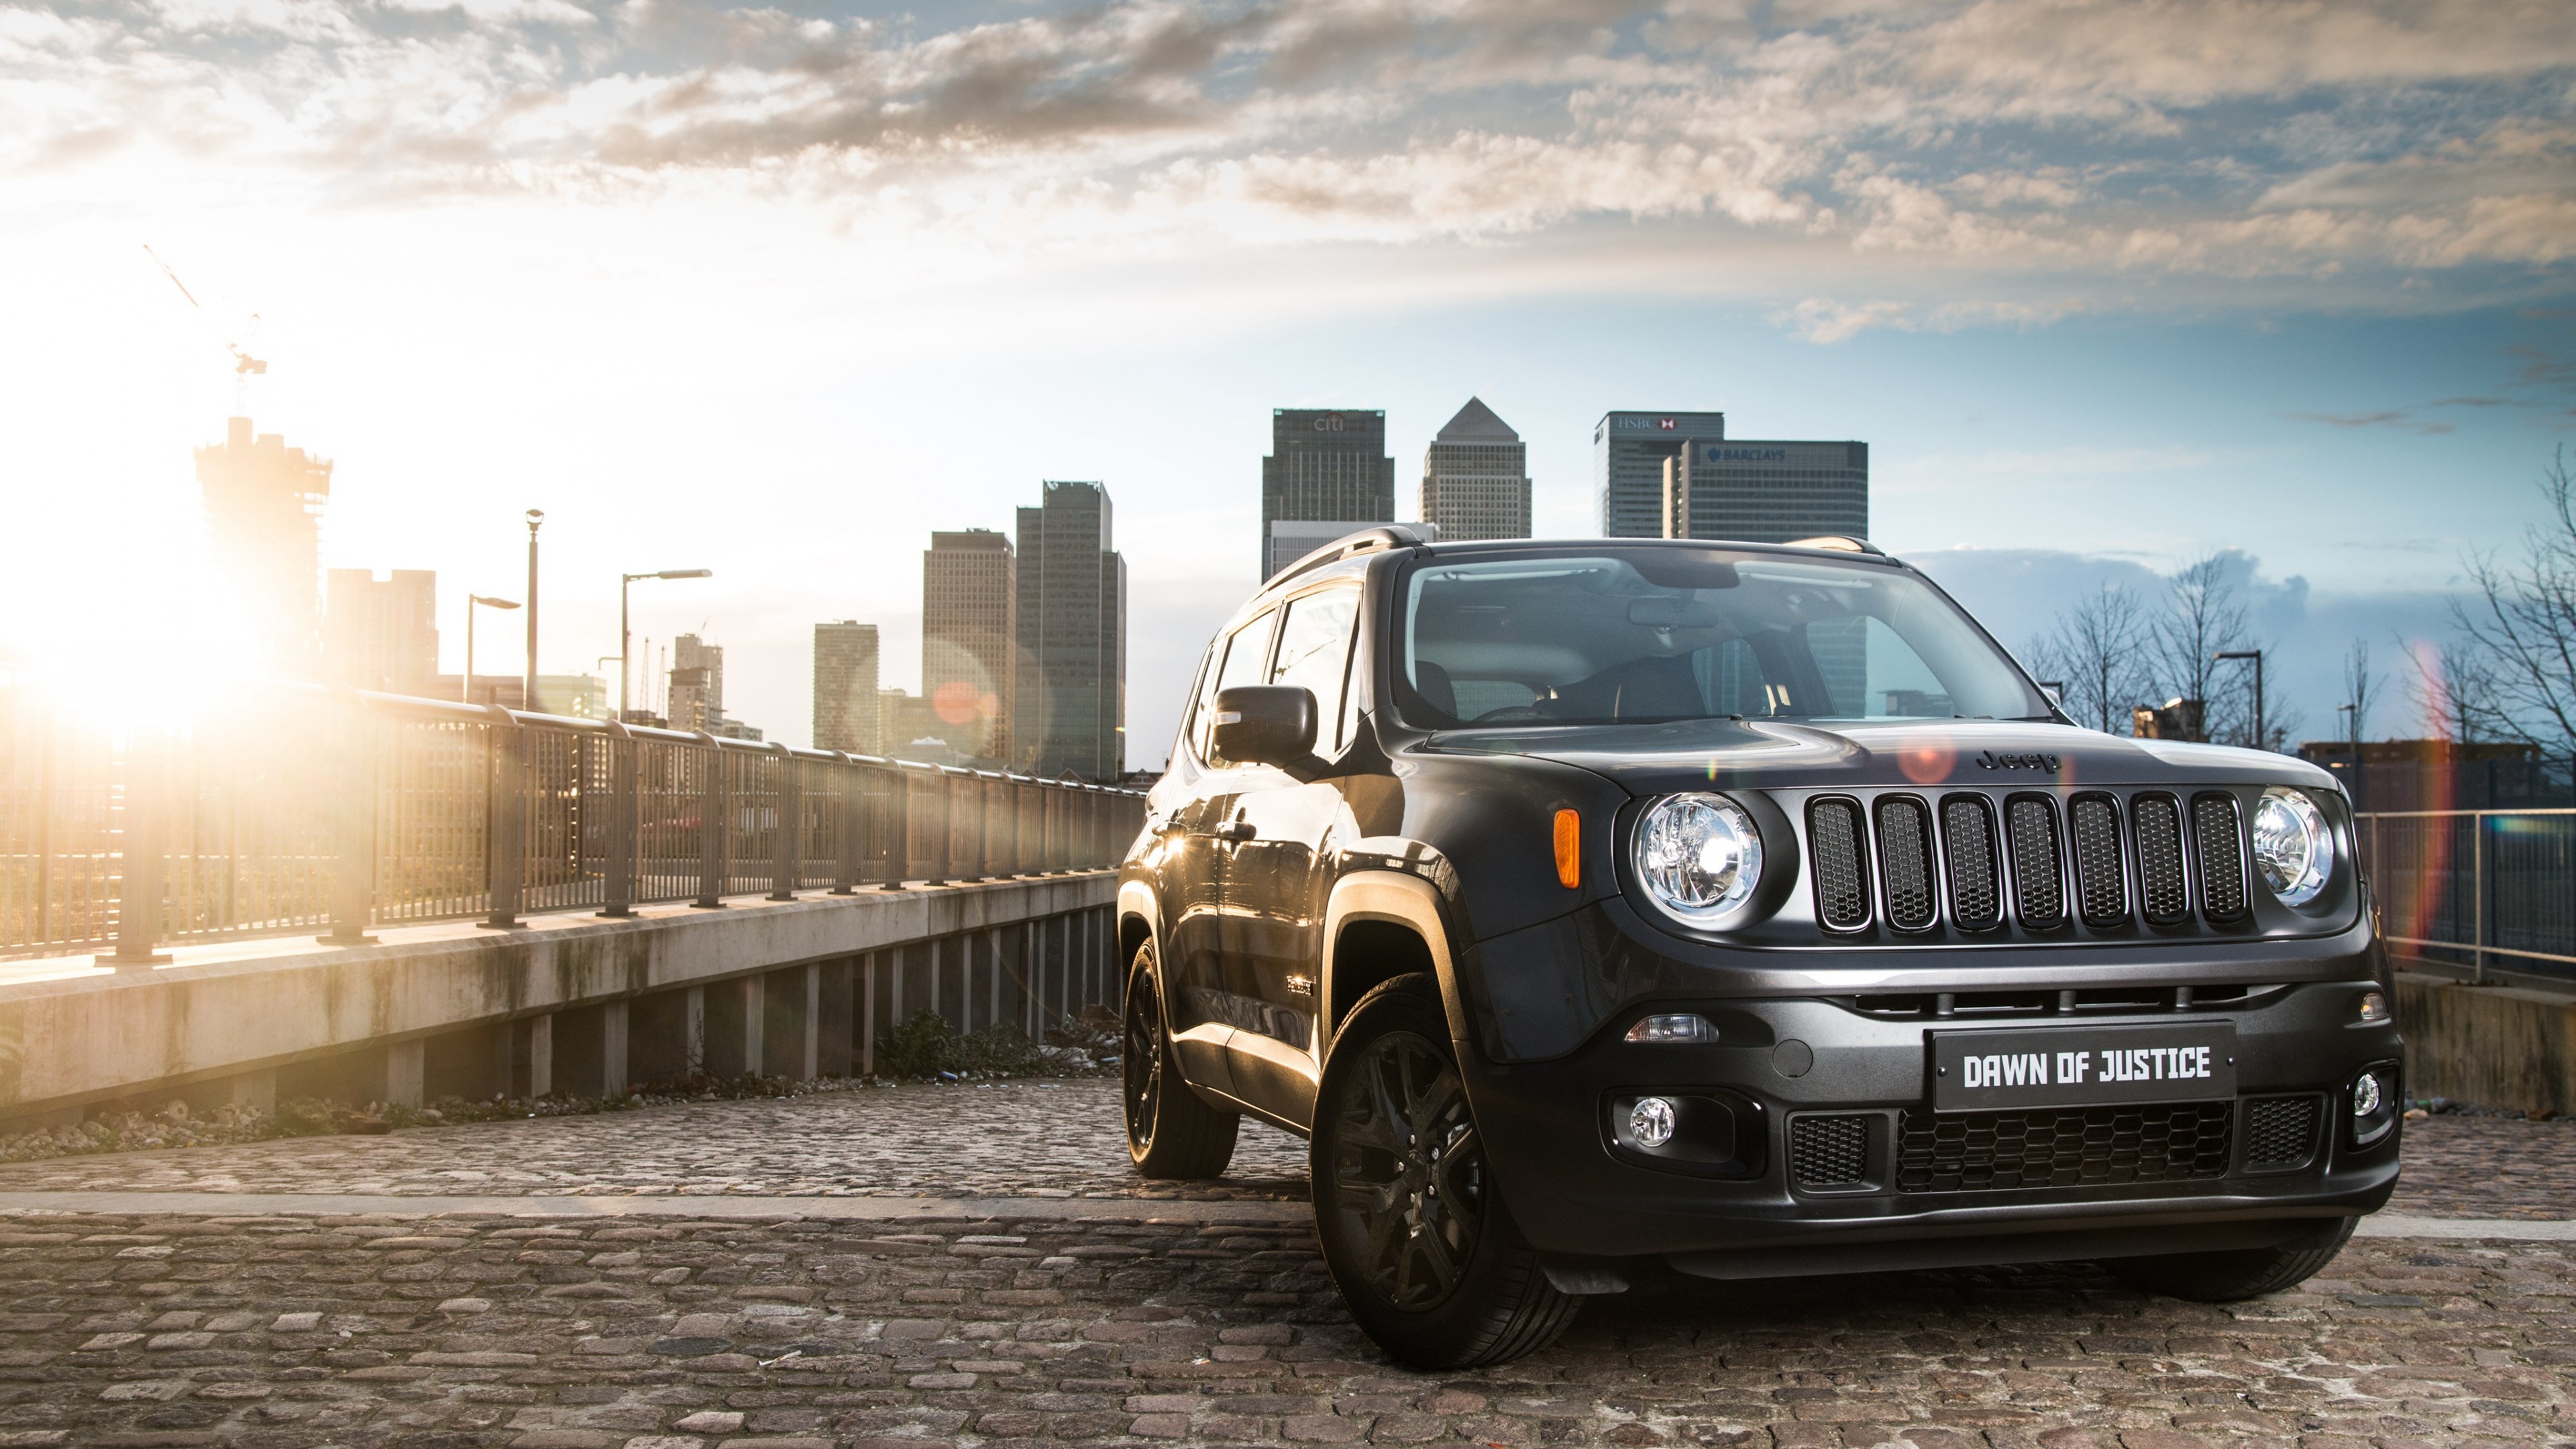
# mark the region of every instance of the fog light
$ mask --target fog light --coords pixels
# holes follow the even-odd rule
[[[2383,1104],[2382,1092],[2377,1073],[2365,1073],[2355,1081],[2353,1095],[2353,1115],[2357,1118],[2365,1118],[2377,1113]]]
[[[1652,1043],[1713,1044],[1719,1041],[1719,1032],[1711,1022],[1696,1013],[1653,1015],[1640,1019],[1625,1033],[1625,1040],[1634,1043]]]
[[[2389,1007],[2385,995],[2377,990],[2363,993],[2358,1006],[2358,1020],[2363,1023],[2380,1023],[2390,1019]]]
[[[1648,1148],[1664,1146],[1672,1138],[1676,1122],[1675,1108],[1671,1100],[1663,1097],[1647,1097],[1638,1101],[1631,1110],[1628,1123],[1631,1137],[1640,1145]]]

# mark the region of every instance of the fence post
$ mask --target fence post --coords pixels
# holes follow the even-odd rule
[[[936,849],[931,858],[930,873],[923,883],[934,886],[947,884],[953,869],[953,792],[947,766],[932,765],[933,778],[937,786],[937,824]],[[907,805],[911,797],[907,790]]]
[[[2472,838],[2473,985],[2484,985],[2486,966],[2485,956],[2487,904],[2483,869],[2485,852],[2486,814],[2482,811],[2471,814]]]
[[[605,726],[610,759],[610,804],[603,889],[604,905],[597,915],[613,918],[631,917],[636,885],[640,810],[640,775],[636,743],[624,721],[611,720]]]
[[[170,786],[166,732],[155,725],[137,726],[125,753],[122,838],[116,946],[109,960],[118,971],[141,970],[170,962],[170,955],[153,950],[163,924],[167,801]]]
[[[887,844],[887,878],[878,888],[885,890],[902,890],[910,867],[912,844],[911,777],[901,762],[887,761],[886,774],[890,784],[886,824]]]
[[[774,901],[792,901],[801,880],[803,819],[799,763],[784,741],[774,742],[779,774],[775,794],[776,822],[773,853],[773,887],[767,899]]]
[[[487,729],[488,778],[486,843],[489,913],[482,925],[492,929],[518,928],[525,868],[527,816],[526,730],[505,707],[495,704],[487,708],[493,722]]]
[[[728,804],[727,762],[719,739],[703,729],[695,734],[705,754],[706,765],[700,785],[700,891],[692,906],[704,909],[723,908],[722,896],[727,874],[726,815]]]
[[[331,709],[333,790],[333,843],[336,859],[331,930],[319,939],[334,945],[374,945],[377,939],[365,933],[371,920],[375,879],[375,818],[376,796],[372,741],[366,713],[354,690],[340,691]]]
[[[831,894],[847,896],[855,893],[859,870],[860,826],[859,804],[864,798],[859,785],[858,772],[849,753],[836,750],[832,802],[836,821],[835,838],[836,872]]]

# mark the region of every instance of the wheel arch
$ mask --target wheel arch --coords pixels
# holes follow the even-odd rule
[[[1319,1057],[1327,1054],[1341,1023],[1361,997],[1384,980],[1418,971],[1432,973],[1439,986],[1454,1048],[1464,1053],[1467,1047],[1467,1022],[1437,888],[1423,878],[1394,871],[1370,870],[1348,874],[1336,882],[1329,895],[1325,915],[1318,1008]]]
[[[1163,954],[1160,943],[1161,927],[1159,904],[1150,885],[1140,880],[1126,880],[1119,885],[1116,900],[1116,937],[1119,949],[1118,970],[1119,988],[1123,996],[1128,969],[1138,949],[1149,940],[1155,943],[1158,968]]]

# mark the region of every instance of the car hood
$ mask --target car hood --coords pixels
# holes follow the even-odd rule
[[[1449,731],[1428,738],[1421,748],[1444,754],[1511,754],[1553,760],[1604,775],[1638,796],[1713,785],[1754,788],[2143,785],[2193,785],[2280,782],[2336,789],[2328,773],[2293,757],[2232,747],[2120,738],[2065,724],[1998,721],[1892,721],[1813,725],[1778,721],[1711,719],[1665,723]]]

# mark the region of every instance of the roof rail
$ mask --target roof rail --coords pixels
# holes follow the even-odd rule
[[[1356,554],[1426,545],[1433,541],[1420,530],[1401,524],[1388,524],[1357,531],[1322,547],[1286,566],[1263,582],[1264,589],[1290,578]]]
[[[1862,554],[1885,557],[1884,551],[1862,538],[1846,535],[1823,535],[1789,541],[1783,546]]]

